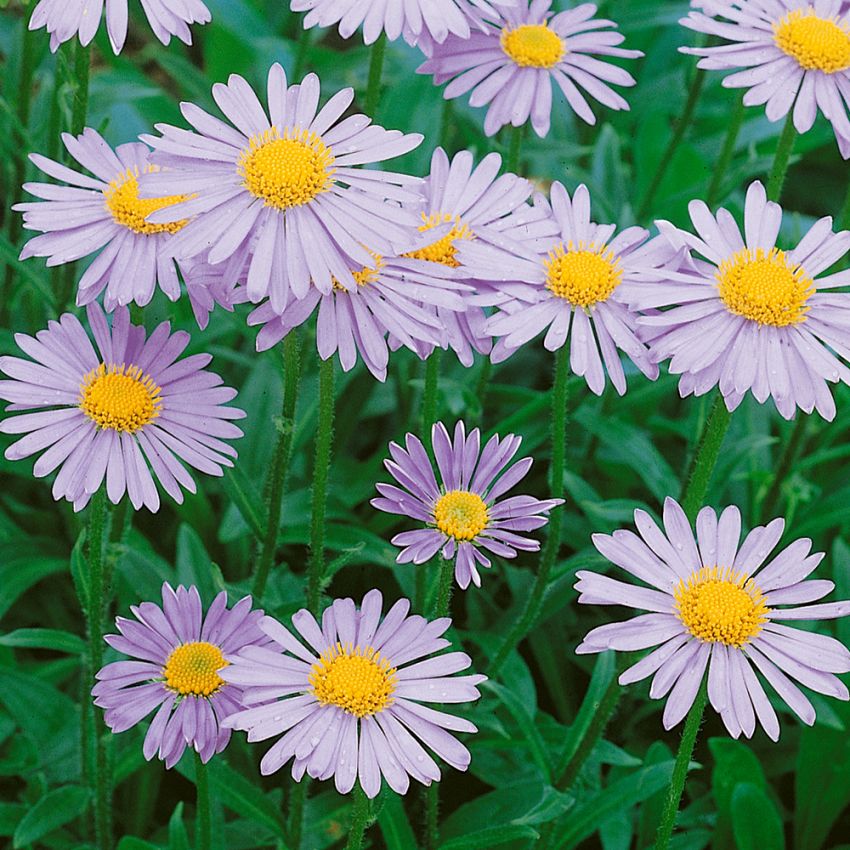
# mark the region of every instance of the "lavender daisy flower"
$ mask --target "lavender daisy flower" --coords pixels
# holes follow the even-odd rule
[[[283,68],[275,63],[268,74],[268,115],[248,83],[238,74],[213,87],[213,97],[234,128],[189,102],[181,105],[183,116],[198,132],[191,132],[168,125],[157,125],[162,137],[143,137],[155,150],[153,160],[170,170],[146,176],[142,193],[193,193],[191,198],[148,215],[150,223],[164,224],[187,218],[193,219],[173,240],[172,249],[178,257],[190,257],[208,251],[207,259],[213,266],[233,258],[247,267],[247,294],[254,304],[269,296],[274,310],[281,314],[290,297],[303,298],[313,283],[323,294],[331,291],[334,279],[350,290],[356,287],[346,256],[362,267],[371,263],[373,253],[392,254],[395,243],[407,242],[417,223],[415,216],[386,201],[413,200],[419,179],[394,173],[354,167],[407,153],[421,142],[422,136],[370,126],[370,118],[357,114],[338,121],[354,99],[350,88],[337,92],[317,114],[320,91],[319,78],[310,73],[300,85],[288,86]]]
[[[66,314],[33,337],[16,333],[16,343],[32,360],[8,356],[0,357],[0,370],[11,378],[0,382],[0,398],[11,403],[6,411],[34,411],[0,421],[0,433],[25,435],[6,449],[5,458],[17,461],[43,451],[33,468],[34,476],[42,477],[59,470],[53,485],[54,499],[67,498],[78,512],[105,482],[108,497],[116,505],[126,492],[134,508],[158,511],[160,500],[153,477],[177,503],[183,503],[182,487],[194,494],[197,487],[182,463],[219,477],[237,453],[225,440],[241,437],[242,433],[230,420],[244,418],[244,411],[224,405],[236,396],[236,391],[222,385],[221,377],[204,369],[212,357],[204,353],[177,360],[191,338],[184,332],[171,333],[168,322],[161,323],[146,340],[144,327],[131,325],[127,308],[120,308],[113,314],[111,330],[99,305],[88,306],[88,316],[97,352],[76,316]]]
[[[597,7],[586,3],[554,15],[550,12],[551,0],[518,0],[517,6],[503,10],[494,25],[485,25],[485,32],[472,32],[468,39],[450,35],[443,44],[434,46],[432,56],[417,69],[418,73],[433,74],[436,86],[452,80],[443,93],[448,100],[471,92],[470,103],[473,107],[489,106],[484,124],[485,133],[491,137],[504,125],[522,126],[528,119],[539,137],[549,132],[552,104],[552,80],[556,83],[577,115],[591,125],[596,119],[581,89],[597,101],[614,110],[628,110],[628,103],[608,85],[633,86],[636,82],[625,70],[597,59],[594,55],[630,58],[642,57],[642,52],[617,47],[625,38],[617,31],[599,31],[616,28],[615,22],[593,18]]]
[[[823,291],[850,285],[850,272],[844,271],[817,278],[850,249],[850,231],[832,232],[830,216],[816,222],[793,250],[787,252],[775,247],[783,213],[780,205],[768,201],[762,184],[756,181],[747,189],[743,237],[731,214],[722,207],[714,216],[702,201],[691,201],[689,211],[697,236],[662,221],[656,224],[675,248],[691,249],[698,255],[675,284],[647,282],[631,292],[631,305],[640,310],[673,307],[639,320],[643,339],[648,340],[655,363],[670,358],[670,371],[680,375],[680,395],[702,395],[718,384],[729,410],[735,410],[748,390],[762,404],[771,396],[782,417],[792,418],[797,407],[810,414],[814,408],[826,419],[834,418],[836,410],[827,382],[850,382],[850,371],[845,364],[850,338],[850,295]]]
[[[808,726],[815,722],[815,707],[791,679],[810,689],[843,700],[850,698],[847,687],[833,674],[850,672],[850,653],[841,643],[828,636],[788,627],[782,621],[830,619],[850,615],[850,601],[786,607],[819,600],[835,587],[829,580],[806,580],[823,558],[823,553],[810,554],[812,540],[799,538],[762,567],[784,532],[783,518],[753,529],[739,546],[742,519],[737,507],[727,507],[718,518],[713,508],[703,507],[696,520],[696,541],[689,522],[679,504],[668,497],[663,510],[663,531],[644,510],[634,511],[638,533],[620,529],[612,535],[594,535],[593,543],[603,556],[645,584],[633,585],[591,572],[578,571],[579,603],[622,606],[650,611],[627,621],[601,626],[588,632],[576,652],[632,651],[658,647],[619,676],[622,686],[653,676],[650,695],[655,700],[669,694],[662,719],[667,730],[681,721],[691,707],[707,669],[709,700],[732,736],[753,736],[757,720],[774,741],[779,738],[779,722],[756,671],[760,673],[782,699]]]
[[[499,500],[527,474],[532,464],[530,457],[509,465],[521,445],[521,437],[511,434],[502,439],[495,434],[481,450],[479,429],[475,428],[467,437],[464,422],[457,422],[452,440],[442,422],[432,427],[431,441],[440,477],[438,484],[428,455],[421,441],[411,433],[406,434],[405,449],[394,442],[389,443],[391,458],[383,463],[399,485],[379,483],[376,488],[381,495],[370,503],[380,510],[409,517],[428,524],[426,528],[403,532],[392,538],[392,543],[403,548],[397,558],[398,563],[424,564],[438,552],[447,560],[455,559],[455,580],[463,590],[471,583],[480,588],[481,582],[478,565],[489,569],[491,562],[486,552],[513,559],[519,551],[538,551],[540,542],[522,535],[546,525],[550,509],[564,503],[562,499],[541,500],[522,495]]]
[[[665,239],[648,240],[647,230],[633,226],[614,236],[615,225],[596,225],[590,218],[590,197],[585,185],[578,186],[572,199],[560,182],[551,186],[551,207],[541,195],[534,202],[555,221],[555,236],[540,236],[532,229],[524,235],[525,255],[481,251],[472,243],[460,247],[463,265],[478,268],[481,276],[506,282],[487,303],[497,304],[500,310],[488,320],[487,331],[500,338],[490,357],[498,363],[547,328],[543,347],[553,352],[570,342],[570,366],[574,373],[584,377],[593,393],[601,394],[605,386],[605,369],[619,394],[626,392],[626,379],[618,351],[623,350],[643,374],[654,380],[659,372],[636,333],[637,315],[627,307],[632,293],[642,287],[645,280],[668,279],[668,269],[677,253]]]
[[[252,601],[249,595],[228,610],[226,592],[218,593],[205,615],[197,587],[174,589],[166,582],[162,589],[162,607],[150,601],[130,608],[136,620],[118,617],[115,623],[120,634],[107,635],[104,639],[114,649],[137,660],[122,660],[105,665],[96,675],[98,681],[92,690],[95,705],[105,709],[104,722],[115,733],[123,732],[136,725],[156,709],[156,714],[145,735],[143,753],[146,761],[158,756],[169,769],[178,762],[187,746],[193,748],[205,763],[227,746],[232,731],[221,722],[242,707],[243,688],[222,679],[220,673],[228,663],[225,657],[251,646],[262,646],[271,643],[257,625],[263,616],[263,610],[251,610]]]
[[[180,283],[169,245],[170,238],[185,226],[186,220],[154,225],[145,220],[149,214],[186,199],[185,195],[144,199],[139,197],[139,177],[159,170],[149,162],[150,150],[142,143],[123,144],[113,151],[96,131],[88,128],[79,137],[63,134],[62,139],[70,155],[95,177],[76,171],[38,154],[30,154],[31,161],[48,175],[69,185],[61,186],[51,183],[26,183],[23,188],[42,201],[16,204],[13,209],[22,212],[26,229],[40,231],[42,235],[29,239],[19,258],[47,257],[47,267],[57,266],[97,253],[80,280],[77,302],[81,306],[92,302],[105,290],[104,303],[107,311],[134,301],[142,307],[150,302],[157,284],[172,301],[180,296]]]
[[[701,11],[692,11],[680,21],[685,27],[723,39],[724,45],[696,48],[680,48],[682,52],[700,56],[699,67],[710,70],[737,71],[722,80],[725,87],[747,89],[743,97],[745,106],[765,105],[767,119],[776,122],[793,110],[793,123],[798,132],[805,133],[811,128],[819,111],[831,122],[842,157],[850,158],[850,120],[846,109],[850,98],[850,19],[846,6],[837,0],[774,0],[770,2],[753,2],[749,0],[725,0],[721,2],[703,2]]]
[[[278,645],[274,648],[248,647],[227,656],[230,665],[220,672],[224,680],[244,688],[243,705],[251,707],[227,718],[226,727],[248,731],[248,741],[260,741],[282,735],[261,759],[261,774],[272,774],[293,758],[292,775],[299,782],[305,773],[322,781],[333,776],[338,792],[349,793],[357,780],[369,799],[379,794],[383,778],[396,793],[406,794],[411,776],[426,786],[440,779],[440,769],[423,744],[453,768],[467,770],[471,753],[450,732],[477,732],[473,723],[421,703],[466,703],[480,697],[477,686],[487,678],[481,675],[452,676],[470,666],[472,660],[463,652],[451,652],[428,658],[451,644],[441,636],[452,623],[447,617],[429,622],[419,615],[407,616],[411,605],[405,598],[395,603],[381,621],[382,597],[378,589],[367,592],[358,611],[352,599],[337,599],[324,612],[320,625],[305,608],[294,614],[291,621],[307,647],[276,620],[265,615],[259,622],[261,630]]]
[[[61,44],[78,35],[81,44],[86,47],[95,37],[105,7],[107,31],[114,54],[120,53],[126,40],[129,14],[128,0],[41,0],[34,9],[28,28],[34,30],[45,27],[50,35],[50,48],[54,53]],[[156,37],[164,44],[169,44],[171,37],[175,36],[186,44],[192,44],[190,24],[203,24],[212,20],[209,10],[201,0],[141,0],[141,5]]]

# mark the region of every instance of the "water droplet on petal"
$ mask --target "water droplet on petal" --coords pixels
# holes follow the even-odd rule
[[[416,761],[420,763],[424,762],[424,756],[420,754],[421,755],[417,755],[416,760]]]
[[[310,738],[310,743],[312,747],[316,747],[320,743],[320,739],[318,737],[314,736]]]

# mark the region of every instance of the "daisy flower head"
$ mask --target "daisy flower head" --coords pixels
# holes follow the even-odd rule
[[[284,68],[275,63],[268,74],[268,113],[244,78],[234,75],[213,87],[213,98],[232,126],[190,103],[181,103],[181,112],[194,131],[158,124],[159,137],[143,137],[155,150],[153,160],[168,169],[145,177],[143,194],[181,193],[192,197],[152,213],[146,221],[160,225],[190,218],[189,224],[173,238],[172,249],[178,257],[192,257],[204,252],[213,266],[232,259],[247,267],[247,294],[254,304],[269,296],[274,310],[281,314],[290,297],[303,298],[313,284],[323,293],[331,292],[334,279],[351,290],[356,286],[346,255],[362,267],[371,263],[373,253],[391,254],[396,243],[406,242],[417,225],[416,217],[400,208],[398,202],[415,198],[419,178],[356,166],[378,162],[409,152],[421,142],[423,136],[386,130],[373,124],[367,116],[356,114],[339,120],[353,100],[353,89],[342,89],[319,110],[320,84],[315,74],[309,74],[300,85],[288,86]]]
[[[61,44],[77,36],[82,46],[86,46],[93,40],[105,9],[107,31],[113,51],[117,55],[122,50],[127,36],[129,11],[128,0],[41,0],[34,10],[29,23],[29,30],[35,30],[44,27],[50,35],[50,48],[54,53]],[[190,24],[207,24],[211,19],[211,13],[202,0],[141,0],[141,4],[150,25],[159,41],[167,45],[173,35],[186,44],[192,44]]]
[[[320,623],[304,608],[291,617],[298,637],[269,615],[259,619],[260,628],[275,643],[270,647],[247,647],[228,656],[229,666],[220,672],[223,679],[244,688],[243,705],[247,707],[224,721],[229,728],[247,731],[249,743],[281,736],[265,754],[259,767],[264,776],[276,772],[292,758],[292,776],[299,782],[305,773],[320,781],[333,777],[338,793],[347,794],[358,780],[368,798],[376,797],[384,780],[396,793],[405,794],[412,778],[427,786],[441,778],[440,768],[425,747],[455,769],[466,770],[471,759],[468,749],[450,733],[478,731],[471,722],[422,703],[461,704],[479,699],[478,685],[487,679],[481,675],[452,675],[469,667],[472,660],[463,652],[438,653],[452,644],[442,636],[452,623],[448,617],[430,621],[410,613],[410,602],[404,598],[395,603],[382,619],[382,594],[376,589],[365,594],[359,609],[352,599],[337,599],[324,612]]]
[[[659,371],[637,334],[637,314],[628,307],[630,296],[649,280],[666,280],[677,252],[666,239],[649,239],[647,230],[632,226],[615,235],[616,225],[598,225],[590,219],[590,196],[584,184],[578,187],[572,197],[558,181],[551,186],[551,203],[539,195],[534,202],[555,223],[555,235],[540,235],[533,229],[521,228],[519,238],[525,248],[524,254],[482,252],[473,244],[461,246],[463,265],[478,266],[481,275],[500,282],[490,302],[500,308],[487,322],[487,331],[498,338],[490,359],[498,363],[545,330],[544,347],[553,352],[569,343],[571,371],[585,379],[590,389],[599,396],[605,388],[605,370],[620,395],[626,392],[626,378],[618,351],[623,351],[644,375],[654,380]]]
[[[850,120],[847,113],[850,100],[850,18],[846,4],[836,0],[727,0],[722,1],[702,3],[702,11],[692,10],[681,22],[685,27],[720,38],[726,43],[716,46],[680,48],[682,52],[700,56],[699,67],[709,70],[735,71],[723,80],[723,85],[730,88],[746,88],[742,101],[747,106],[765,105],[767,119],[776,122],[793,110],[793,124],[800,134],[811,128],[819,111],[831,122],[842,157],[850,158]]]
[[[222,680],[220,673],[229,664],[225,657],[249,647],[266,645],[271,642],[258,626],[263,610],[252,610],[251,596],[245,597],[228,610],[226,592],[218,593],[205,615],[197,588],[178,586],[176,590],[166,583],[162,587],[162,606],[147,601],[130,608],[135,619],[116,617],[117,634],[108,635],[103,639],[114,649],[132,659],[107,663],[96,675],[97,682],[92,690],[95,705],[104,709],[104,722],[115,734],[126,731],[157,710],[144,738],[143,752],[145,759],[160,758],[169,769],[178,762],[187,746],[195,750],[204,763],[225,748],[231,736],[231,730],[221,722],[241,708],[243,687]]]
[[[10,379],[0,381],[0,398],[10,402],[6,412],[29,411],[0,421],[0,433],[24,435],[6,449],[5,458],[17,461],[43,451],[32,469],[37,478],[58,470],[53,486],[53,498],[70,500],[78,512],[104,483],[109,500],[116,505],[126,492],[134,508],[158,511],[160,500],[155,481],[179,504],[183,501],[182,487],[194,494],[196,486],[183,463],[207,474],[221,476],[237,453],[226,441],[243,436],[231,420],[244,418],[244,411],[225,405],[236,396],[236,390],[223,386],[221,377],[203,368],[212,360],[209,354],[197,354],[178,360],[191,338],[183,331],[171,333],[168,321],[161,324],[146,339],[145,328],[131,324],[127,308],[116,309],[110,325],[98,304],[88,306],[88,318],[96,348],[74,314],[66,314],[33,337],[16,333],[17,346],[32,359],[10,356],[0,357],[0,370]]]
[[[847,687],[834,674],[850,672],[850,651],[834,638],[784,625],[786,621],[830,619],[850,615],[850,601],[808,605],[832,591],[833,581],[808,578],[823,558],[823,553],[810,554],[812,540],[798,539],[767,561],[785,531],[783,518],[753,529],[741,542],[741,514],[737,507],[728,507],[718,516],[711,507],[703,507],[696,520],[696,537],[680,504],[668,497],[663,508],[663,529],[643,510],[634,511],[638,534],[622,529],[611,535],[595,534],[593,541],[600,554],[644,584],[629,584],[594,572],[578,571],[579,602],[598,605],[618,605],[651,612],[626,621],[596,627],[587,634],[576,652],[635,651],[657,647],[620,676],[622,686],[653,676],[649,695],[655,700],[668,696],[662,722],[668,730],[681,721],[692,705],[707,670],[709,700],[733,737],[752,737],[757,721],[773,741],[779,738],[779,722],[758,673],[805,724],[813,725],[816,709],[794,681],[814,691],[843,700],[850,698]]]
[[[745,202],[743,235],[731,214],[722,207],[714,216],[702,201],[691,201],[689,211],[697,236],[661,220],[657,226],[674,247],[690,249],[697,255],[676,283],[647,282],[633,292],[632,306],[640,310],[671,308],[639,319],[642,338],[648,342],[655,363],[670,358],[669,371],[680,375],[680,395],[701,395],[718,385],[729,410],[734,410],[749,390],[761,404],[770,396],[782,416],[790,420],[798,408],[810,414],[815,408],[825,419],[834,419],[836,408],[827,382],[850,382],[850,371],[845,364],[850,355],[850,293],[827,291],[850,284],[850,272],[844,271],[818,277],[850,249],[850,231],[833,232],[831,217],[819,219],[791,251],[780,250],[776,244],[782,218],[782,207],[768,200],[761,182],[749,186]]]
[[[417,69],[418,73],[433,74],[436,86],[451,80],[444,93],[446,100],[471,92],[469,105],[476,107],[489,106],[484,123],[485,134],[491,136],[508,123],[518,128],[529,120],[538,136],[545,136],[549,131],[552,107],[552,83],[557,84],[573,111],[588,124],[595,124],[596,119],[585,95],[614,110],[627,110],[628,102],[608,85],[633,86],[636,82],[626,70],[599,60],[597,56],[637,58],[643,53],[618,47],[624,39],[612,21],[594,18],[597,6],[585,3],[559,13],[550,12],[551,0],[518,0],[514,7],[501,10],[498,20],[481,32],[473,31],[468,38],[452,36],[433,48],[433,55]]]
[[[122,144],[113,150],[95,130],[88,128],[79,136],[63,134],[62,139],[69,153],[89,174],[74,170],[39,154],[31,154],[30,159],[42,172],[66,185],[51,183],[25,183],[23,189],[40,200],[15,205],[13,209],[23,213],[24,229],[41,231],[25,245],[20,258],[47,257],[47,266],[53,267],[96,254],[79,281],[77,301],[81,306],[92,302],[103,293],[107,311],[134,301],[142,307],[150,302],[157,284],[172,301],[180,296],[180,282],[169,242],[188,222],[179,220],[166,224],[152,224],[145,219],[149,214],[185,200],[187,195],[143,199],[139,194],[139,179],[158,170],[151,162],[149,147],[139,143]]]
[[[539,500],[531,496],[517,495],[502,499],[530,470],[532,458],[525,458],[511,464],[521,444],[521,437],[511,434],[503,438],[495,434],[482,448],[480,431],[477,427],[467,435],[464,422],[457,422],[452,438],[441,422],[432,427],[431,441],[439,475],[439,484],[427,452],[417,436],[407,433],[404,448],[393,441],[389,444],[390,458],[383,463],[397,484],[376,484],[380,497],[370,501],[374,508],[424,522],[427,527],[399,533],[390,541],[402,549],[397,558],[398,563],[424,564],[439,552],[445,560],[455,560],[455,580],[461,589],[482,585],[478,567],[491,568],[490,553],[507,558],[515,558],[518,551],[538,551],[540,542],[523,535],[546,525],[550,510],[562,504],[562,499]]]

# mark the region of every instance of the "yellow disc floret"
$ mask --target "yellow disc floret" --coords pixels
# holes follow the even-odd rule
[[[352,271],[352,275],[359,288],[377,281],[379,275],[385,264],[383,258],[376,253],[370,252],[375,260],[373,266],[365,266],[358,270]],[[346,292],[350,291],[346,287],[342,286],[336,278],[332,277],[332,286],[335,291]]]
[[[502,30],[500,41],[503,52],[518,65],[525,67],[552,68],[562,60],[567,50],[561,37],[545,24],[525,24],[512,29],[506,28]]]
[[[190,642],[179,646],[170,654],[163,669],[164,684],[173,691],[184,696],[207,697],[217,692],[225,683],[217,673],[228,664],[219,647],[207,642]]]
[[[609,298],[622,280],[623,272],[617,257],[607,246],[580,242],[576,247],[571,241],[566,248],[561,244],[552,250],[544,262],[547,277],[545,286],[557,296],[566,300],[572,305],[586,309]]]
[[[162,405],[160,398],[161,388],[137,366],[102,364],[83,378],[80,388],[79,408],[100,428],[133,434],[150,423],[159,416]]]
[[[328,191],[333,184],[334,156],[318,135],[307,130],[286,130],[282,134],[274,127],[260,135],[252,137],[247,148],[243,151],[238,164],[245,188],[268,206],[281,210],[308,203],[321,193]]]
[[[191,196],[185,195],[178,195],[160,198],[139,198],[138,168],[127,169],[124,174],[110,182],[108,188],[103,193],[106,205],[116,223],[125,227],[137,234],[148,235],[167,233],[175,234],[187,224],[187,219],[174,222],[159,224],[150,223],[145,220],[151,213],[186,200]],[[145,173],[158,171],[157,166],[146,166]]]
[[[742,316],[761,324],[779,327],[797,324],[804,321],[810,308],[806,303],[815,290],[813,281],[800,266],[792,264],[784,252],[774,248],[769,251],[744,249],[722,263],[717,270],[718,294],[730,313]]]
[[[820,71],[827,74],[833,74],[850,68],[850,29],[833,18],[826,18],[818,15],[810,4],[806,9],[795,9],[784,16],[774,27],[774,41],[782,51],[796,60],[803,69]]]
[[[334,705],[359,718],[377,714],[392,704],[396,683],[396,670],[386,658],[370,646],[363,647],[339,644],[327,649],[313,666],[308,677],[314,697],[323,705]]]
[[[717,642],[740,648],[759,634],[769,611],[765,603],[764,596],[753,580],[730,569],[715,566],[702,568],[680,582],[674,594],[676,615],[693,636],[704,642]]]
[[[487,527],[489,518],[486,504],[478,494],[464,490],[451,490],[444,494],[436,503],[434,507],[434,520],[437,528],[445,534],[458,540],[465,541],[471,541]]]
[[[427,246],[406,254],[403,256],[441,264],[454,268],[459,267],[460,263],[457,258],[457,250],[456,241],[475,239],[474,232],[457,216],[441,213],[433,213],[429,215],[422,213],[423,224],[419,226],[420,232],[426,232],[438,226],[453,222],[453,226],[443,237]]]

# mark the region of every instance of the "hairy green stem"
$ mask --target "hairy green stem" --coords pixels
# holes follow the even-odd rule
[[[743,98],[738,98],[729,122],[726,135],[720,156],[715,166],[706,197],[707,204],[711,209],[720,198],[723,182],[734,155],[735,148],[744,120],[746,107],[744,105]]]
[[[550,574],[556,559],[560,544],[563,506],[556,506],[550,514],[547,539],[541,554],[540,566],[523,614],[508,634],[492,661],[487,674],[494,678],[512,650],[534,625],[541,609]],[[566,436],[568,417],[567,404],[568,400],[567,385],[569,370],[569,348],[563,345],[556,354],[554,383],[551,398],[551,427],[552,453],[550,469],[550,489],[552,498],[562,498],[564,493],[564,478],[566,455]]]
[[[196,829],[195,834],[196,850],[209,850],[211,843],[211,818],[209,781],[207,769],[207,765],[202,762],[199,754],[195,752],[196,819]]]
[[[318,617],[320,600],[325,569],[324,549],[327,491],[333,436],[334,404],[334,358],[320,361],[319,372],[319,396],[317,434],[313,477],[309,575],[308,582],[308,609]]]
[[[511,126],[509,131],[510,135],[509,150],[507,160],[505,166],[505,170],[519,175],[521,149],[523,137],[523,126],[516,127]]]
[[[289,464],[294,428],[300,373],[299,342],[296,334],[293,330],[285,337],[283,345],[284,375],[281,416],[277,424],[278,435],[268,479],[266,506],[266,529],[257,557],[252,593],[256,601],[262,600],[270,569],[273,563],[277,544],[284,487]]]
[[[425,790],[425,802],[426,804],[425,821],[424,850],[436,850],[439,844],[439,783],[433,781]]]
[[[789,110],[783,129],[778,141],[771,170],[768,178],[766,191],[768,199],[775,202],[779,202],[797,135],[793,122],[793,110]]]
[[[425,369],[424,386],[422,400],[422,434],[427,435],[433,425],[439,418],[439,379],[442,356],[442,349],[436,348],[425,362]]]
[[[353,795],[354,799],[353,806],[352,818],[346,850],[362,850],[366,831],[370,823],[370,808],[369,801],[361,787],[357,785],[354,790]]]
[[[380,99],[381,81],[386,50],[386,35],[383,31],[379,37],[372,46],[371,50],[367,89],[365,99],[365,114],[374,119],[376,110]]]
[[[675,762],[671,781],[656,837],[655,850],[667,850],[672,836],[692,757],[699,729],[707,703],[707,677],[704,677],[694,702],[687,716]]]
[[[774,511],[778,503],[782,486],[795,462],[800,448],[804,440],[808,423],[808,417],[798,410],[790,438],[785,445],[776,468],[770,487],[759,512],[761,517],[766,518]]]

